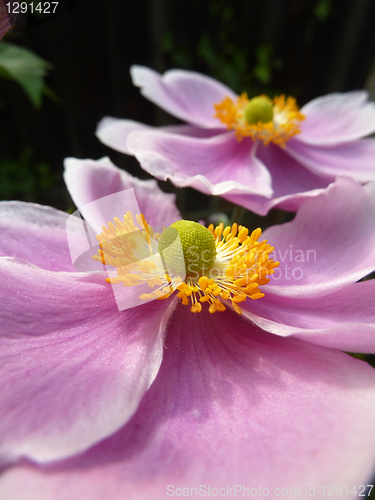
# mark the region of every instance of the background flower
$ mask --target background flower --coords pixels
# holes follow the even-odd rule
[[[99,124],[97,134],[101,141],[119,151],[134,155],[145,170],[155,177],[162,180],[170,179],[177,187],[191,186],[205,193],[219,195],[262,215],[274,206],[295,212],[305,199],[319,193],[339,175],[347,175],[360,182],[375,181],[373,162],[375,151],[375,139],[361,139],[375,131],[375,106],[368,102],[366,92],[360,91],[343,94],[332,94],[313,100],[300,110],[306,119],[301,123],[301,133],[291,138],[284,148],[272,143],[266,145],[261,141],[244,136],[239,143],[234,131],[228,131],[215,115],[215,105],[227,97],[236,100],[236,95],[227,87],[213,79],[197,73],[179,70],[168,71],[163,76],[145,67],[133,66],[131,72],[134,84],[140,87],[143,95],[173,115],[188,122],[190,126],[179,126],[156,129],[128,120],[105,118]]]

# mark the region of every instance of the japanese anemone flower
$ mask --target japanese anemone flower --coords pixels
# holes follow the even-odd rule
[[[227,293],[248,295],[237,310],[227,296],[207,292],[204,280],[197,279],[203,296],[212,295],[224,305],[215,309],[200,301],[203,307],[191,311],[194,290],[181,296],[181,288],[163,300],[154,300],[119,312],[111,288],[120,286],[129,297],[137,292],[138,285],[123,287],[121,283],[108,284],[105,272],[77,273],[71,263],[65,230],[67,215],[52,208],[17,202],[0,203],[1,247],[0,269],[1,277],[1,459],[5,469],[0,482],[2,500],[88,500],[159,499],[174,495],[194,495],[194,491],[233,495],[238,487],[261,489],[260,495],[276,495],[297,487],[303,497],[306,487],[314,489],[316,497],[322,498],[324,485],[339,485],[344,492],[367,484],[374,469],[375,437],[373,418],[375,407],[375,370],[366,363],[341,351],[375,352],[375,280],[355,282],[375,268],[374,184],[363,188],[350,179],[340,179],[321,194],[305,202],[292,222],[267,229],[263,235],[275,248],[272,254],[282,262],[278,268],[271,264],[270,249],[260,238],[260,230],[247,237],[243,228],[197,229],[194,240],[205,248],[212,238],[224,268],[231,268],[222,253],[222,246],[248,269],[246,259],[262,263],[248,274],[281,269],[280,275],[258,283],[263,291],[256,296],[239,289],[247,286],[228,273]],[[67,159],[65,181],[78,208],[109,194],[133,187],[144,217],[123,217],[117,212],[127,207],[114,206],[114,222],[103,229],[107,244],[99,234],[104,257],[109,252],[112,232],[121,240],[136,219],[141,223],[136,237],[155,239],[150,224],[175,225],[183,242],[191,226],[173,223],[179,217],[171,196],[159,191],[155,181],[140,181],[119,170],[106,159],[98,161]],[[292,266],[289,274],[282,268],[286,261]],[[139,265],[139,278],[149,271]],[[307,259],[308,251],[314,250],[316,258]],[[289,255],[292,247],[302,259]],[[293,276],[295,261],[300,270]]]
[[[169,179],[178,187],[191,186],[205,193],[221,196],[264,216],[273,206],[295,212],[305,199],[318,194],[340,175],[348,176],[361,183],[375,181],[375,139],[361,139],[375,131],[375,105],[367,101],[367,93],[363,91],[332,94],[312,100],[299,111],[295,99],[278,96],[272,100],[265,96],[249,99],[245,93],[238,97],[226,86],[206,76],[191,71],[171,70],[162,75],[146,67],[132,66],[131,71],[133,83],[140,88],[143,95],[166,111],[190,125],[156,128],[132,121],[106,117],[98,125],[97,136],[105,144],[121,152],[134,155],[145,170],[158,179]]]

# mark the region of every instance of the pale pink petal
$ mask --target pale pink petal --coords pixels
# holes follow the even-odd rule
[[[140,87],[142,95],[172,115],[177,117],[184,121],[202,128],[217,128],[221,126],[220,120],[214,117],[215,113],[214,104],[221,102],[227,96],[235,100],[237,96],[227,87],[223,84],[211,78],[195,72],[180,70],[170,70],[161,75],[153,70],[146,67],[136,65],[131,67],[131,74],[134,85]]]
[[[136,410],[143,395],[155,378],[161,362],[168,307],[174,306],[171,301],[153,302],[119,313],[110,286],[105,280],[105,273],[56,273],[43,270],[18,259],[1,257],[0,262],[0,277],[2,285],[0,290],[1,360],[0,366],[1,376],[0,407],[1,465],[25,456],[40,463],[63,458],[85,450],[93,444],[110,435],[126,423]]]
[[[0,3],[0,41],[4,37],[6,33],[10,30],[16,18],[16,11],[19,9],[16,9],[14,0],[11,0],[7,3],[6,0],[1,0]]]
[[[72,262],[67,240],[66,225],[68,214],[46,206],[14,201],[15,202],[0,202],[0,256],[11,256],[21,258],[44,269],[52,271],[75,271]],[[82,248],[82,253],[86,250],[87,243],[82,236],[78,226],[71,225],[71,229],[74,233],[75,242],[77,249]]]
[[[268,196],[272,195],[271,178],[267,169],[255,156],[257,145],[248,138],[239,143],[232,132],[226,132],[210,138],[200,138],[163,132],[149,131],[131,132],[128,138],[128,147],[138,160],[146,171],[157,178],[164,180],[169,179],[178,187],[191,186],[205,193],[218,195],[254,193]]]
[[[350,179],[342,178],[329,186],[325,192],[305,202],[292,222],[268,228],[262,235],[275,249],[273,256],[280,264],[267,287],[269,292],[290,297],[311,297],[324,295],[362,278],[375,269],[375,207],[368,194],[362,187]]]
[[[286,147],[286,151],[306,168],[319,175],[326,176],[337,176],[341,175],[348,176],[359,182],[366,182],[375,181],[375,169],[374,165],[375,151],[375,139],[365,139],[347,142],[331,146],[321,147],[313,145],[305,144],[292,138],[288,143]]]
[[[127,138],[130,132],[138,130],[156,130],[196,137],[210,137],[222,132],[222,129],[204,129],[185,124],[154,128],[131,120],[108,117],[104,117],[99,123],[96,131],[96,135],[102,143],[120,152],[127,154],[132,154],[129,150],[127,144]]]
[[[6,500],[65,500],[76,498],[83,500],[162,500],[178,488],[187,488],[184,496],[195,497],[190,489],[204,484],[207,498],[207,488],[224,488],[225,496],[234,496],[234,485],[241,485],[235,496],[243,498],[242,488],[262,490],[261,496],[277,496],[276,488],[300,488],[299,498],[306,497],[306,487],[315,489],[315,498],[324,498],[322,487],[331,484],[351,487],[368,483],[374,469],[375,447],[375,429],[372,421],[375,408],[375,371],[371,366],[344,353],[292,339],[280,338],[255,328],[230,311],[211,315],[205,310],[196,316],[180,304],[170,324],[162,366],[154,383],[146,394],[132,420],[115,435],[94,447],[81,457],[45,468],[25,465],[10,470],[3,475],[2,486]]]
[[[375,104],[368,101],[368,92],[364,91],[355,91],[344,93],[335,93],[314,99],[303,107],[300,111],[307,117],[302,123],[302,132],[297,136],[297,140],[310,144],[319,146],[336,144],[340,142],[349,141],[361,138],[373,133],[375,130]]]
[[[128,134],[135,130],[150,128],[148,126],[132,120],[112,118],[113,117],[104,117],[98,124],[96,132],[96,135],[102,143],[114,149],[126,154],[130,154],[126,143]]]
[[[270,209],[275,207],[290,211],[297,211],[306,200],[319,194],[335,179],[331,178],[323,178],[304,168],[281,148],[272,144],[267,145],[259,144],[256,155],[259,160],[267,167],[271,175],[273,192],[272,199],[260,196],[243,194],[233,195],[226,195],[225,198],[252,211],[261,215],[266,215]]]
[[[81,160],[73,158],[67,158],[64,163],[65,167],[64,178],[70,194],[77,207],[81,207],[87,204],[104,197],[128,189],[133,189],[140,209],[149,224],[168,226],[181,218],[180,214],[175,205],[175,195],[164,193],[158,186],[156,180],[141,180],[132,176],[126,172],[117,168],[107,157],[99,160]],[[113,203],[113,216],[122,217],[129,209],[117,199]],[[87,221],[94,227],[95,219]]]
[[[241,305],[243,314],[250,319],[257,325],[269,332],[284,336],[294,336],[313,343],[346,351],[375,353],[375,279],[349,285],[343,289],[322,297],[306,298],[278,296],[268,292],[267,287],[264,287],[265,297],[255,301],[250,300]]]

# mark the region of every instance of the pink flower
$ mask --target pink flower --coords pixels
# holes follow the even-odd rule
[[[0,3],[0,41],[4,37],[7,32],[11,29],[12,25],[15,20],[16,16],[14,12],[15,8],[15,4],[14,0],[8,2],[1,0]]]
[[[375,268],[374,184],[363,188],[348,179],[340,179],[323,193],[305,203],[292,222],[267,229],[263,235],[273,244],[283,270],[264,287],[265,297],[242,302],[242,317],[230,309],[210,315],[204,303],[201,312],[195,315],[175,296],[119,312],[104,273],[78,273],[72,267],[65,231],[67,215],[52,208],[18,202],[0,203],[1,249],[0,267],[1,279],[1,450],[2,465],[12,464],[3,474],[0,487],[4,500],[59,500],[77,498],[84,500],[162,499],[179,488],[227,488],[233,493],[235,485],[275,492],[275,488],[300,488],[301,497],[310,486],[322,498],[322,486],[331,484],[352,487],[367,483],[374,469],[375,441],[373,414],[375,407],[375,371],[369,365],[340,351],[375,352],[375,281],[355,282]],[[179,217],[171,196],[159,191],[154,181],[139,181],[118,170],[107,160],[66,160],[65,180],[77,207],[132,186],[147,220],[167,226]],[[282,265],[290,264],[289,275]],[[130,295],[137,288],[125,288]]]
[[[375,139],[361,139],[375,131],[375,105],[367,101],[367,93],[363,91],[330,94],[313,100],[299,111],[293,99],[286,100],[281,96],[272,102],[264,96],[248,101],[246,96],[238,97],[226,86],[208,77],[190,71],[170,70],[162,76],[146,67],[132,66],[131,73],[134,84],[140,87],[143,95],[173,115],[189,124],[170,127],[153,128],[137,122],[106,117],[98,125],[97,135],[102,142],[119,151],[135,156],[145,170],[158,179],[169,179],[178,187],[191,186],[205,193],[219,195],[262,215],[275,206],[295,212],[304,200],[320,193],[338,176],[345,175],[363,183],[375,180]]]

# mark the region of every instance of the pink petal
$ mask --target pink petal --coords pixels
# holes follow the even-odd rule
[[[126,154],[131,154],[127,145],[127,139],[130,132],[138,130],[156,130],[196,137],[210,137],[222,132],[222,129],[203,129],[188,125],[177,125],[157,128],[148,126],[131,120],[113,118],[111,117],[104,117],[99,123],[96,131],[96,135],[102,143],[116,150]]]
[[[10,30],[16,18],[16,14],[13,12],[18,9],[16,9],[13,7],[15,3],[14,0],[9,1],[9,9],[6,1],[2,0],[0,3],[0,41],[4,37],[6,33]]]
[[[319,194],[335,179],[323,178],[304,168],[301,164],[296,161],[281,148],[272,144],[266,146],[259,144],[256,153],[257,157],[268,169],[272,179],[273,194],[271,199],[264,197],[244,194],[232,195],[226,195],[225,198],[250,210],[261,215],[266,215],[270,209],[275,207],[290,211],[297,211],[306,200]]]
[[[322,297],[307,298],[289,297],[278,296],[267,292],[267,287],[264,288],[265,296],[261,300],[245,302],[242,307],[243,314],[265,330],[283,336],[293,336],[316,344],[351,352],[360,352],[375,353],[375,279],[349,285],[343,289]]]
[[[150,131],[132,132],[128,138],[128,148],[136,157],[146,171],[157,178],[164,180],[169,179],[178,187],[191,186],[203,192],[216,195],[254,193],[268,196],[272,195],[271,180],[268,170],[255,156],[256,146],[250,139],[244,139],[240,144],[232,132],[226,132],[210,138],[198,138],[162,132]]]
[[[342,178],[332,184],[323,193],[305,202],[292,222],[268,228],[263,235],[275,249],[273,256],[280,264],[267,287],[267,291],[280,295],[294,297],[312,297],[324,295],[356,281],[375,270],[375,206],[368,194],[363,188],[350,179]]]
[[[65,213],[50,207],[21,202],[0,202],[0,231],[1,235],[0,246],[0,256],[11,256],[21,258],[44,269],[52,271],[75,271],[69,250],[66,232],[66,222],[69,216]],[[83,254],[87,244],[82,238],[79,228],[72,225],[71,229],[74,233],[77,249],[81,248]]]
[[[180,70],[170,70],[161,75],[153,70],[146,67],[136,65],[131,67],[130,71],[134,85],[140,87],[142,95],[168,112],[184,121],[202,128],[217,128],[221,126],[220,120],[214,117],[215,113],[214,104],[221,102],[226,96],[236,99],[237,97],[230,89],[221,83],[211,78],[195,72]]]
[[[319,175],[327,176],[337,176],[342,175],[349,176],[359,182],[366,182],[375,181],[375,170],[374,166],[375,146],[375,139],[369,139],[357,140],[331,146],[321,147],[302,143],[293,138],[286,146],[286,151],[294,158],[304,166]]]
[[[238,486],[247,488],[269,488],[269,496],[275,496],[274,488],[300,488],[300,497],[306,497],[306,487],[315,487],[315,497],[323,498],[323,487],[331,484],[351,487],[367,483],[373,470],[375,454],[375,429],[372,421],[375,408],[375,370],[368,365],[341,352],[312,345],[296,339],[284,339],[258,330],[230,311],[209,315],[207,311],[194,315],[180,304],[171,322],[162,366],[154,383],[146,394],[137,412],[127,426],[80,457],[46,468],[25,465],[10,470],[3,475],[2,486],[7,498],[22,500],[65,500],[71,498],[86,500],[124,500],[160,500],[169,497],[167,487],[182,488],[192,496],[190,488],[225,488]]]
[[[164,193],[158,186],[156,180],[141,180],[132,176],[126,172],[117,168],[107,157],[100,160],[81,160],[73,158],[66,158],[64,177],[68,189],[77,208],[109,195],[128,189],[133,189],[140,209],[144,215],[149,224],[160,225],[168,225],[182,218],[175,205],[175,195]],[[121,217],[129,210],[119,199],[113,201],[113,216]],[[94,228],[95,216],[91,221],[89,217],[88,221]]]
[[[298,140],[306,143],[319,146],[335,144],[341,142],[354,140],[369,135],[375,131],[375,104],[367,101],[368,97],[368,92],[364,91],[354,91],[352,92],[330,94],[313,100],[304,106],[300,111],[305,115],[306,119],[302,124],[302,133],[298,136]]]
[[[0,409],[1,463],[13,461],[22,456],[41,462],[59,459],[81,452],[114,432],[126,423],[136,410],[141,399],[155,378],[161,362],[165,327],[172,301],[154,302],[122,312],[118,311],[110,285],[105,282],[105,273],[55,273],[42,270],[22,261],[2,257],[0,261],[1,290],[0,295],[1,353],[0,374],[1,380]]]
[[[96,135],[102,143],[116,150],[126,154],[130,154],[126,143],[128,134],[135,130],[150,128],[148,126],[141,123],[130,120],[111,118],[113,117],[104,117],[97,126]]]

